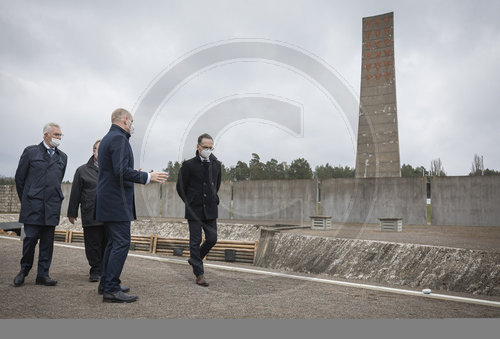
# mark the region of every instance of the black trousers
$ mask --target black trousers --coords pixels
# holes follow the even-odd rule
[[[102,226],[87,226],[83,227],[84,235],[85,252],[90,268],[89,275],[96,275],[100,276],[101,264],[105,249],[107,241],[105,228],[102,224]]]
[[[204,274],[203,259],[209,252],[212,247],[217,243],[217,222],[216,218],[211,220],[188,220],[190,235],[190,240],[189,244],[190,252],[190,257],[193,268],[193,273],[197,276]],[[202,228],[205,234],[205,239],[202,245],[201,243],[202,237]]]
[[[23,254],[20,263],[22,272],[27,275],[33,266],[35,249],[39,239],[40,241],[39,248],[38,269],[37,276],[46,277],[49,275],[49,270],[51,263],[53,253],[54,237],[55,226],[41,225],[36,225],[24,224],[24,231],[26,236],[23,240]]]
[[[100,286],[104,287],[104,292],[109,293],[118,291],[121,289],[120,285],[121,283],[120,276],[129,251],[131,238],[130,231],[130,221],[123,221],[121,222],[105,222],[105,226],[107,242],[103,258],[102,260]]]

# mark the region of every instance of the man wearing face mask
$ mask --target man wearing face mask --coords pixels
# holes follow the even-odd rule
[[[169,174],[162,172],[153,172],[149,173],[134,169],[134,158],[130,144],[129,139],[133,133],[133,117],[126,109],[118,108],[111,115],[111,128],[101,141],[98,154],[98,177],[96,201],[96,221],[103,222],[106,232],[107,242],[102,261],[100,282],[98,288],[98,294],[103,294],[103,302],[124,303],[135,302],[139,297],[127,293],[131,288],[121,286],[120,276],[130,247],[130,229],[131,221],[136,219],[134,196],[134,183],[147,184],[151,182],[163,183],[167,180]]]
[[[193,272],[196,277],[196,284],[207,287],[209,285],[204,276],[203,258],[208,254],[210,250],[217,242],[217,223],[219,198],[217,194],[221,183],[221,162],[212,154],[213,146],[213,138],[208,134],[203,134],[198,137],[197,149],[195,157],[183,163],[179,172],[176,188],[179,195],[185,204],[185,217],[188,221],[190,234],[190,258],[188,261],[193,268]],[[202,228],[205,234],[205,241],[201,245],[202,235]]]
[[[67,214],[69,221],[74,224],[78,216],[78,210],[81,206],[81,215],[84,237],[85,252],[90,268],[88,281],[93,282],[98,282],[100,277],[101,263],[105,247],[107,242],[103,223],[95,221],[95,203],[98,175],[98,149],[101,140],[97,140],[93,146],[93,154],[90,158],[87,163],[81,166],[76,170],[73,181],[71,191]]]
[[[49,270],[52,258],[55,226],[59,224],[61,205],[64,198],[61,189],[61,185],[66,169],[67,155],[59,149],[61,142],[62,134],[59,125],[49,121],[43,128],[43,141],[39,144],[26,147],[20,159],[15,176],[16,188],[21,204],[21,209],[19,217],[19,222],[24,224],[24,231],[26,236],[23,240],[23,247],[20,272],[14,279],[14,286],[21,286],[32,267],[34,260],[35,248],[39,240],[39,254],[36,281],[36,285],[54,286],[58,283],[49,276]]]

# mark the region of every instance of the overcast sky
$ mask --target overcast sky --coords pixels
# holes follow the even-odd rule
[[[500,20],[500,3],[495,1],[246,1],[14,1],[0,0],[0,110],[4,144],[0,151],[0,175],[13,177],[23,148],[42,141],[42,126],[50,120],[61,125],[64,136],[61,149],[69,155],[65,180],[72,180],[74,171],[90,157],[93,142],[106,134],[110,125],[110,113],[119,106],[134,112],[158,79],[185,57],[210,46],[248,39],[277,42],[297,49],[321,62],[343,82],[358,101],[360,89],[362,18],[394,11],[396,83],[401,163],[429,167],[432,159],[440,158],[448,175],[468,175],[475,152],[484,156],[485,167],[500,170],[500,148],[497,143],[500,126]],[[216,147],[215,155],[229,167],[239,160],[248,161],[254,152],[265,162],[272,158],[289,162],[300,157],[307,159],[313,167],[325,163],[355,166],[355,140],[344,111],[308,75],[278,62],[255,58],[223,62],[193,74],[172,92],[166,93],[161,106],[151,113],[144,145],[136,158],[144,170],[159,170],[167,165],[168,160],[181,160],[184,142],[193,124],[213,129],[214,121],[203,121],[203,113],[216,104],[230,98],[253,96],[272,98],[300,107],[302,113],[300,132],[296,133],[283,127],[284,122],[252,118],[235,121],[214,134]],[[130,141],[142,143],[142,136],[134,135]],[[194,150],[195,140],[187,140],[187,144]]]

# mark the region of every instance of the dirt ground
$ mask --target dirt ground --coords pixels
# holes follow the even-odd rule
[[[211,285],[206,288],[195,285],[191,268],[184,262],[179,263],[161,262],[129,256],[122,275],[123,285],[131,286],[131,292],[139,295],[139,301],[129,304],[108,304],[102,302],[102,297],[97,295],[97,283],[87,282],[88,265],[82,248],[66,248],[56,243],[50,275],[59,281],[56,287],[35,286],[36,264],[22,287],[14,287],[12,280],[19,270],[19,262],[21,254],[21,243],[18,238],[6,239],[0,236],[0,297],[1,302],[0,319],[40,318],[45,319],[112,319],[116,318],[151,319],[173,318],[178,319],[205,318],[218,319],[231,318],[316,319],[407,318],[500,318],[500,308],[459,302],[438,300],[416,296],[412,296],[284,278],[207,268],[206,276]]]
[[[439,246],[499,252],[500,250],[500,227],[458,226],[427,226],[403,225],[402,232],[382,232],[379,225],[369,224],[370,225],[352,224],[334,224],[331,230],[296,229],[282,232],[288,232],[319,236],[355,239],[371,240]]]

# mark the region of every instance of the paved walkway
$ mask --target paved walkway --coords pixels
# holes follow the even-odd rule
[[[102,297],[97,295],[97,284],[87,282],[88,265],[82,247],[72,248],[56,243],[50,275],[60,282],[54,288],[34,285],[36,270],[32,270],[24,285],[16,288],[11,282],[18,271],[21,251],[21,241],[0,238],[0,295],[1,304],[0,319],[17,318],[97,318],[101,319],[122,318],[300,318],[338,318],[496,318],[500,317],[500,307],[432,299],[421,296],[411,296],[288,278],[224,270],[211,267],[206,269],[206,275],[211,285],[205,288],[195,285],[191,269],[185,262],[162,262],[131,256],[127,260],[122,276],[123,284],[129,286],[141,298],[133,304],[112,304],[102,303]],[[482,298],[500,302],[500,298]],[[234,265],[238,267],[256,268],[252,266]]]

